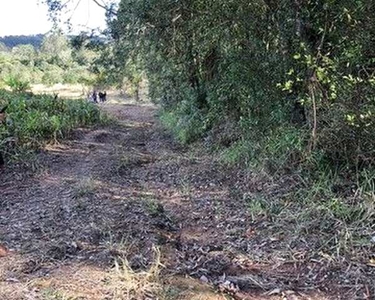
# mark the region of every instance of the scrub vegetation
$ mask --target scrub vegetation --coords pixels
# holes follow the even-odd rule
[[[4,243],[27,252],[26,258],[32,260],[42,253],[44,257],[21,283],[29,288],[48,285],[48,295],[89,299],[230,299],[373,299],[375,295],[375,155],[375,30],[373,1],[327,0],[237,0],[219,1],[197,0],[120,0],[118,4],[93,0],[106,11],[108,28],[99,46],[83,35],[69,42],[60,35],[49,35],[37,51],[25,46],[3,51],[0,57],[1,83],[14,94],[2,92],[0,99],[9,104],[9,123],[0,132],[2,151],[13,151],[13,143],[31,146],[47,140],[58,140],[72,132],[72,140],[62,140],[43,155],[47,175],[27,179],[37,183],[30,189],[36,213],[25,219],[21,212],[0,215],[0,220],[5,220]],[[55,101],[51,97],[22,94],[30,83],[86,83],[91,86],[127,87],[132,99],[98,106],[117,119],[117,123],[103,124],[98,107],[82,101]],[[53,19],[64,12],[64,3],[46,0]],[[67,274],[82,276],[90,272],[96,297],[89,293],[90,282],[73,280]],[[24,232],[10,224],[22,224],[22,229],[38,224],[38,215],[46,216],[35,231]],[[8,209],[22,197],[19,191],[10,194],[5,204]],[[144,85],[153,104],[138,101]],[[42,270],[44,265],[55,280],[46,284]],[[72,128],[100,123],[99,127],[78,130]],[[6,278],[15,278],[9,270],[19,270],[13,266],[4,273]],[[61,40],[59,51],[51,50],[56,40]],[[47,231],[51,223],[62,230]],[[15,231],[20,240],[14,241],[10,238]],[[26,210],[24,201],[16,207]],[[48,185],[52,192],[42,194]],[[21,191],[23,183],[15,181]]]

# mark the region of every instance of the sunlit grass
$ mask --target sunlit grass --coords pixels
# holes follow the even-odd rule
[[[117,259],[115,262],[115,267],[110,278],[110,285],[113,291],[113,299],[118,300],[123,300],[152,299],[162,292],[162,285],[160,282],[160,273],[163,267],[161,260],[161,254],[159,249],[155,247],[154,250],[154,260],[148,269],[149,270],[144,270],[136,271],[132,269],[127,259],[125,258]]]

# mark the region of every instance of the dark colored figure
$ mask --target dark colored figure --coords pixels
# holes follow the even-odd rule
[[[94,89],[92,96],[93,101],[96,103],[97,103],[97,93]]]
[[[99,92],[99,98],[100,102],[105,102],[107,100],[106,97],[107,96],[106,92],[102,93],[103,92]]]
[[[305,109],[303,105],[298,101],[296,101],[293,108],[292,113],[291,120],[293,124],[301,125],[301,126],[305,125],[307,120],[306,118]]]
[[[6,117],[5,110],[6,112],[7,106],[6,106],[0,110],[0,124],[1,124],[5,123]],[[3,167],[5,163],[2,153],[0,153],[0,168],[2,168]]]

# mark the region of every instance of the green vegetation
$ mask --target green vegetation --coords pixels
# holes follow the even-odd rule
[[[9,48],[3,45],[0,49],[0,86],[11,88],[14,91],[20,92],[28,90],[31,84],[42,83],[42,84],[51,85],[59,83],[72,84],[78,83],[88,85],[95,84],[96,76],[92,69],[95,60],[99,55],[100,51],[90,44],[90,40],[77,45],[75,38],[70,40],[65,36],[57,32],[52,34],[44,36],[39,49],[30,44],[26,45],[22,44]]]
[[[103,42],[97,37],[78,36],[68,37],[57,31],[44,36],[37,36],[40,41],[39,45],[25,44],[26,36],[20,39],[7,37],[2,40],[9,43],[0,45],[0,107],[8,103],[7,116],[7,124],[0,126],[0,153],[5,153],[6,159],[23,159],[28,160],[26,153],[31,153],[45,143],[51,140],[55,141],[66,136],[74,127],[94,124],[99,121],[103,121],[98,109],[85,101],[77,101],[56,99],[52,96],[42,95],[37,96],[27,92],[31,90],[33,84],[51,85],[56,84],[81,84],[90,88],[98,84],[100,76],[94,67],[103,47]],[[32,35],[29,41],[33,41]]]
[[[20,153],[42,147],[46,142],[53,141],[66,137],[74,128],[99,123],[102,119],[99,109],[95,105],[82,100],[68,100],[54,99],[54,97],[46,95],[32,96],[26,93],[15,94],[0,90],[0,108],[8,104],[6,124],[0,126],[0,149],[1,153],[6,153],[7,159],[16,158],[22,158]]]
[[[202,140],[218,152],[226,163],[247,167],[278,182],[288,182],[277,191],[264,190],[244,196],[253,218],[259,220],[265,217],[272,219],[280,230],[288,231],[294,223],[298,231],[288,233],[302,239],[304,234],[317,235],[315,249],[358,258],[371,250],[371,239],[364,228],[370,228],[374,220],[373,210],[375,131],[375,54],[374,49],[375,23],[371,21],[375,6],[369,1],[308,0],[304,1],[217,1],[121,0],[116,18],[109,21],[114,40],[112,53],[120,70],[132,58],[148,79],[150,98],[161,106],[161,122],[184,144]]]
[[[117,69],[123,70],[129,60],[136,63],[148,79],[151,98],[162,107],[161,117],[164,124],[169,127],[181,142],[188,143],[203,138],[209,140],[211,145],[223,152],[223,158],[230,163],[246,163],[249,167],[263,169],[280,175],[293,171],[317,181],[322,172],[339,173],[352,182],[362,181],[362,171],[373,169],[375,128],[374,116],[375,83],[373,42],[375,26],[371,19],[375,7],[367,1],[315,1],[307,0],[302,2],[284,1],[209,1],[201,0],[172,2],[166,1],[121,0],[116,18],[108,20],[114,40],[112,53],[117,63]]]
[[[375,58],[374,45],[375,29],[373,1],[327,0],[256,0],[252,1],[238,0],[221,1],[191,0],[174,1],[166,0],[121,0],[115,17],[108,11],[108,22],[112,41],[101,60],[102,79],[121,73],[115,81],[125,77],[137,79],[139,74],[147,78],[150,98],[161,107],[161,120],[182,143],[187,144],[203,140],[220,154],[224,162],[255,170],[261,182],[272,181],[278,190],[262,189],[242,196],[254,220],[271,219],[274,226],[266,236],[279,235],[309,243],[311,255],[317,254],[342,261],[344,257],[363,262],[369,259],[373,246],[375,158]]]
[[[74,217],[69,219],[76,229],[87,218],[97,230],[83,229],[84,251],[102,248],[103,227],[110,237],[106,258],[120,256],[115,261],[115,270],[106,280],[107,296],[120,299],[141,299],[162,294],[165,274],[200,276],[202,282],[219,284],[219,289],[231,293],[261,289],[264,294],[314,290],[363,297],[370,299],[374,292],[374,274],[375,174],[375,29],[373,0],[231,0],[219,1],[197,0],[121,0],[118,6],[107,6],[108,34],[104,42],[93,43],[83,35],[69,40],[57,33],[46,36],[39,50],[27,45],[11,48],[0,46],[0,83],[14,92],[0,95],[9,104],[6,126],[0,127],[0,151],[12,158],[23,149],[34,149],[65,136],[76,126],[93,124],[101,120],[98,108],[82,101],[61,101],[48,96],[30,96],[24,93],[32,83],[80,83],[121,88],[127,83],[137,99],[142,82],[148,82],[149,97],[160,107],[160,120],[182,144],[202,143],[208,148],[198,147],[192,161],[149,124],[139,108],[119,111],[122,126],[100,145],[81,145],[89,150],[101,146],[86,160],[85,154],[76,157],[84,160],[84,170],[98,180],[98,184],[90,179],[78,182],[73,191]],[[141,251],[158,242],[166,255],[155,249],[154,259],[150,261]],[[59,0],[45,0],[51,13],[66,6]],[[122,242],[129,238],[135,256],[134,264]],[[215,152],[220,162],[203,154],[203,150]],[[166,262],[167,273],[162,273],[161,259]],[[64,208],[61,221],[72,211]],[[229,285],[226,290],[220,283],[219,276]],[[107,2],[94,2],[104,9]],[[95,195],[95,208],[88,199]],[[251,284],[241,285],[242,278]],[[143,203],[130,202],[133,197]],[[83,174],[74,170],[74,176]]]

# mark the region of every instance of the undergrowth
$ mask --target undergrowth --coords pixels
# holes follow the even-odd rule
[[[160,111],[160,119],[164,127],[171,131],[176,138],[179,142],[185,145],[197,139],[202,137],[206,129],[204,125],[205,123],[202,118],[202,115],[198,112],[190,114],[183,114],[179,112],[167,111]]]
[[[307,257],[339,262],[343,265],[351,262],[367,264],[373,261],[375,211],[375,169],[370,164],[365,168],[353,167],[353,163],[337,165],[331,162],[322,150],[309,151],[310,132],[304,128],[297,128],[290,124],[285,124],[276,128],[266,128],[262,131],[247,132],[238,125],[242,137],[227,146],[220,145],[220,136],[215,135],[215,139],[211,138],[212,132],[208,131],[202,137],[211,141],[209,147],[217,154],[224,165],[248,170],[260,189],[237,191],[236,195],[241,197],[254,223],[267,220],[274,225],[264,229],[263,235],[280,236],[280,246],[285,247],[284,256],[293,255],[293,249],[303,248]],[[190,126],[179,127],[177,117],[172,113],[162,114],[162,123],[177,136],[178,140],[186,142],[183,137],[192,136],[204,126],[198,123],[194,124],[199,127],[189,134]]]
[[[0,93],[0,107],[8,106],[6,112],[6,120],[5,124],[0,125],[0,151],[5,154],[5,159],[9,161],[14,160],[22,160],[33,154],[34,150],[42,148],[47,142],[55,142],[68,136],[74,128],[106,122],[107,118],[101,114],[98,108],[94,105],[83,100],[68,100],[56,99],[52,96],[46,95],[34,95],[26,93],[12,93],[2,90]]]

